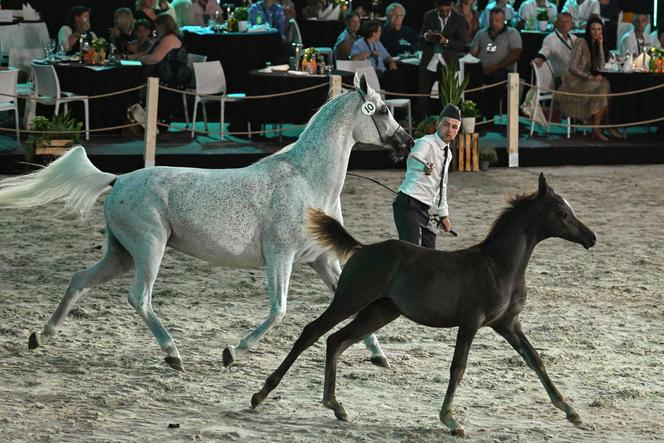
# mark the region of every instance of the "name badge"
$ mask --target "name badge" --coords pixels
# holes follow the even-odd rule
[[[489,42],[486,47],[486,51],[490,53],[492,53],[496,52],[497,48],[496,44],[492,42]]]
[[[367,116],[369,116],[373,115],[376,111],[376,105],[373,103],[368,101],[363,103],[361,109],[363,114]]]

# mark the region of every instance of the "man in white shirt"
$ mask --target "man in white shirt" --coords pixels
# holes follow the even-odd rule
[[[591,15],[600,15],[600,5],[599,0],[567,0],[563,8],[563,12],[569,12],[573,17],[576,28],[584,28],[588,20]]]
[[[481,29],[488,28],[490,24],[489,22],[490,16],[490,11],[498,6],[500,8],[504,10],[506,25],[514,27],[516,24],[516,15],[513,7],[511,3],[506,0],[493,0],[488,3],[486,7],[482,12],[479,20]]]
[[[526,0],[521,5],[519,9],[519,19],[524,22],[528,22],[537,19],[537,12],[539,8],[547,8],[548,20],[551,24],[556,20],[557,12],[557,8],[556,4],[546,0]]]
[[[435,249],[436,230],[432,225],[429,209],[435,206],[438,226],[445,232],[451,231],[447,200],[447,187],[448,169],[452,159],[451,143],[455,138],[461,126],[461,117],[459,108],[449,103],[438,117],[436,133],[418,138],[406,162],[406,174],[393,203],[393,211],[395,222],[400,239],[426,248]]]
[[[541,49],[532,61],[536,66],[542,66],[546,59],[550,62],[553,70],[554,78],[559,79],[568,71],[572,46],[577,37],[569,32],[573,27],[573,20],[571,14],[564,12],[558,15],[555,25],[554,32],[544,38]]]
[[[644,14],[635,14],[632,21],[634,29],[623,36],[619,44],[620,53],[623,57],[629,51],[631,54],[636,56],[642,52],[645,46],[652,47],[655,43],[649,34],[644,31],[648,23],[648,17]]]

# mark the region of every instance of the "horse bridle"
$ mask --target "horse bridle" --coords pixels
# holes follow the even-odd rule
[[[375,112],[370,115],[378,134],[381,141],[384,145],[385,145],[389,144],[384,140],[380,130],[378,126],[374,116]],[[362,100],[362,101],[360,105],[361,107],[367,100],[363,92],[358,88],[357,91],[359,94]],[[393,133],[390,137],[390,139],[393,139],[395,135],[399,130],[400,129],[402,129],[401,125],[397,122],[397,127]],[[385,104],[382,106],[386,106]]]

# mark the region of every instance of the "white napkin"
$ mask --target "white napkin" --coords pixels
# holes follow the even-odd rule
[[[31,21],[35,21],[40,19],[39,14],[37,11],[36,12],[28,2],[27,4],[23,4],[22,8],[23,18],[25,20]]]

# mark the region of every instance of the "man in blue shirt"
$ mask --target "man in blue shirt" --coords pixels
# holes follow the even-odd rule
[[[261,0],[252,5],[249,11],[249,22],[253,25],[267,24],[271,27],[279,30],[283,38],[287,38],[286,31],[286,23],[284,11],[282,6],[274,0]]]
[[[369,21],[364,26],[362,30],[364,37],[354,42],[351,52],[351,60],[369,60],[379,77],[388,69],[393,70],[397,70],[397,64],[380,41],[382,30],[380,23],[377,21]]]

